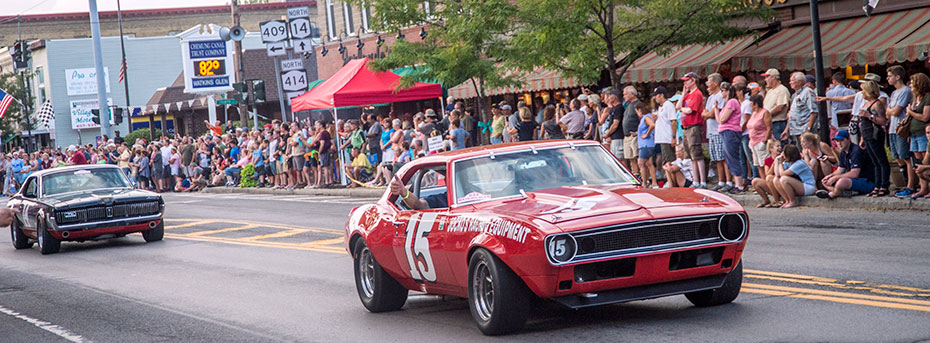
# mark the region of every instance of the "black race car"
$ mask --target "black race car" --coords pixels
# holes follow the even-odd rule
[[[42,170],[29,175],[20,190],[8,203],[8,207],[20,209],[10,226],[13,246],[17,249],[31,248],[34,242],[38,242],[42,255],[58,252],[62,241],[76,241],[97,240],[121,237],[134,232],[141,232],[146,242],[160,241],[164,234],[163,216],[165,207],[163,199],[156,193],[134,189],[132,183],[122,170],[112,165],[81,165]]]

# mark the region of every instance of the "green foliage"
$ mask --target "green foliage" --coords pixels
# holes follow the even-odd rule
[[[760,3],[750,4],[744,0],[703,0],[681,1],[655,0],[518,0],[520,25],[516,29],[508,59],[525,71],[540,66],[560,71],[588,83],[596,83],[604,69],[608,69],[613,85],[619,88],[622,75],[635,60],[650,52],[669,53],[675,46],[723,41],[748,33],[748,29],[740,25],[755,19],[766,19],[772,17],[772,10]]]
[[[256,175],[256,168],[251,162],[243,167],[240,173],[240,182],[239,187],[244,188],[257,186],[258,182],[258,179]]]
[[[126,143],[130,146],[134,145],[137,139],[143,139],[148,142],[150,138],[150,133],[148,128],[142,128],[131,132],[127,135],[123,137]],[[161,130],[155,128],[155,137],[157,138],[161,136]]]
[[[25,104],[33,99],[25,99],[22,80],[19,74],[10,73],[0,74],[0,88],[18,100],[11,103],[0,122],[0,131],[2,131],[2,138],[4,142],[14,136],[18,136],[20,131],[27,129],[26,117],[23,113],[23,109],[18,101],[22,101]],[[35,111],[35,104],[28,103],[30,109]],[[31,123],[34,130],[36,123]],[[31,77],[28,73],[26,77]]]
[[[462,0],[443,2],[432,7],[428,16],[421,0],[379,0],[370,5],[374,16],[371,21],[376,31],[385,32],[397,32],[412,25],[425,26],[428,35],[423,41],[411,34],[404,40],[399,40],[391,48],[391,53],[383,59],[373,60],[370,66],[380,71],[409,66],[421,66],[401,79],[400,87],[409,87],[416,81],[438,82],[447,86],[455,85],[470,80],[477,86],[479,98],[483,98],[485,89],[519,84],[512,73],[507,72],[507,66],[499,62],[507,49],[509,35],[515,23],[514,18],[517,9],[511,0]],[[372,2],[364,0],[349,0],[356,6]]]

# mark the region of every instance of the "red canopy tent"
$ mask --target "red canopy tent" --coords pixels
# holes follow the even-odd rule
[[[383,72],[374,72],[368,66],[368,58],[352,60],[335,74],[314,88],[301,95],[291,99],[291,107],[294,112],[307,110],[326,109],[333,109],[334,119],[338,121],[338,107],[359,106],[391,102],[397,102],[437,98],[442,98],[442,89],[440,84],[417,82],[410,88],[399,89],[401,76],[389,71]],[[346,185],[345,164],[343,154],[339,153],[339,165],[342,185]],[[342,145],[337,134],[336,139],[336,146]]]
[[[304,94],[291,99],[291,107],[293,111],[324,109],[349,106],[359,106],[383,103],[418,100],[442,97],[441,84],[416,82],[411,88],[399,89],[400,76],[390,71],[380,72],[374,72],[367,66],[368,58],[352,60],[336,73],[325,81]]]

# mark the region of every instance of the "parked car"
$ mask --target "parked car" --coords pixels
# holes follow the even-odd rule
[[[125,236],[131,233],[140,232],[146,242],[160,241],[164,234],[163,216],[165,207],[163,199],[156,193],[135,189],[127,176],[118,167],[110,165],[81,165],[42,170],[28,176],[20,190],[8,203],[8,207],[21,209],[10,226],[13,246],[17,249],[29,249],[37,241],[42,255],[58,252],[62,241],[76,241],[99,240]]]
[[[700,188],[645,189],[600,143],[562,140],[518,143],[471,148],[419,158],[401,167],[397,174],[399,184],[387,190],[377,203],[353,208],[345,228],[347,250],[353,257],[357,291],[364,306],[371,312],[399,310],[406,302],[408,290],[467,298],[472,316],[481,331],[490,335],[506,333],[521,329],[535,299],[547,299],[571,308],[578,308],[683,294],[697,307],[731,303],[740,293],[742,274],[741,255],[748,239],[749,221],[745,210],[730,197]]]

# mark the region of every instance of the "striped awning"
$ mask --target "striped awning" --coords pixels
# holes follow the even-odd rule
[[[716,72],[722,64],[754,42],[757,37],[748,35],[725,42],[721,42],[710,44],[694,44],[685,46],[664,56],[655,52],[651,52],[636,60],[623,76],[623,81],[635,83],[672,80],[681,77],[688,72],[694,72],[705,75]]]
[[[834,68],[872,64],[885,64],[909,60],[907,54],[902,54],[896,51],[896,44],[909,36],[930,20],[930,7],[834,21],[821,24],[821,34],[824,66]],[[735,56],[732,61],[735,70],[765,70],[769,68],[775,68],[783,70],[803,70],[813,68],[813,49],[811,27],[807,25],[787,28],[775,34],[757,46]],[[926,40],[914,43],[926,46]]]
[[[559,71],[540,69],[536,70],[516,79],[524,84],[516,87],[505,87],[486,90],[484,96],[491,96],[504,94],[541,91],[545,90],[578,87],[580,85],[575,78],[563,76]],[[459,85],[449,89],[449,95],[457,99],[465,99],[477,97],[477,93],[471,80],[468,80]]]
[[[927,22],[914,32],[897,43],[894,48],[895,50],[895,60],[899,62],[908,61],[914,61],[920,59],[926,59],[925,53],[930,53],[930,22]]]

